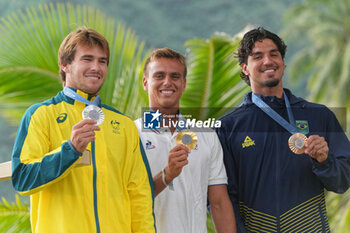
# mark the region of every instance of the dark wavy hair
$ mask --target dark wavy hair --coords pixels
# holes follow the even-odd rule
[[[287,47],[283,40],[280,37],[273,33],[267,30],[262,27],[257,27],[259,28],[253,29],[251,30],[246,33],[245,34],[238,47],[237,56],[239,60],[239,64],[241,65],[243,64],[247,64],[249,55],[252,55],[252,51],[254,47],[255,43],[255,42],[264,40],[265,39],[271,39],[276,45],[282,57],[282,59],[284,59]],[[250,83],[249,76],[245,75],[243,71],[242,70],[240,75],[243,80],[250,86]]]

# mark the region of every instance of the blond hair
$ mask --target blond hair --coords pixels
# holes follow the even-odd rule
[[[78,45],[87,46],[89,47],[98,46],[106,53],[107,57],[107,64],[108,66],[110,53],[108,43],[104,36],[99,33],[93,29],[88,28],[84,27],[81,27],[72,32],[67,35],[61,44],[58,53],[58,61],[59,65],[64,64],[71,64],[74,59],[75,53]],[[66,73],[60,68],[59,72],[62,83],[65,84],[66,80]]]

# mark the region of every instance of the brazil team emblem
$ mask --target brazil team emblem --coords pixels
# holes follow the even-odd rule
[[[310,133],[309,132],[309,128],[308,121],[304,120],[296,120],[296,125],[299,133],[306,134]]]

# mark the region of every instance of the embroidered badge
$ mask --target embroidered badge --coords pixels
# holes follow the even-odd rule
[[[155,148],[155,145],[152,145],[152,142],[148,140],[147,139],[146,146],[146,150],[153,149]]]
[[[119,122],[116,120],[111,120],[110,124],[111,124],[113,131],[113,133],[118,134],[120,134],[120,122]]]
[[[299,132],[303,134],[308,134],[309,132],[309,128],[308,121],[304,120],[296,120],[296,125]]]
[[[59,123],[63,123],[67,118],[67,113],[61,113],[56,120],[58,124]]]
[[[253,140],[248,136],[247,135],[243,143],[242,144],[242,148],[244,148],[255,145],[255,140]]]

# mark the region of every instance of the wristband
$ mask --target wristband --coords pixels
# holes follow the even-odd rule
[[[166,183],[165,176],[165,168],[163,168],[162,171],[162,181],[165,186],[169,187],[170,190],[174,190],[173,183],[174,182],[170,182],[169,184]]]

